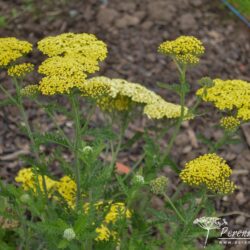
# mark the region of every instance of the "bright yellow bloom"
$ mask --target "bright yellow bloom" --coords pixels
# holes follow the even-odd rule
[[[39,90],[39,85],[35,84],[32,84],[28,85],[23,88],[22,88],[20,92],[22,96],[33,97],[37,95],[37,93],[38,95],[40,91]]]
[[[106,44],[99,40],[93,34],[82,34],[66,33],[53,37],[48,37],[42,40],[38,43],[38,47],[42,52],[50,57],[41,64],[38,70],[39,73],[46,75],[40,82],[40,90],[44,95],[65,94],[69,94],[73,88],[82,88],[88,73],[93,73],[100,69],[98,63],[106,58],[107,52]]]
[[[100,226],[95,229],[97,230],[95,230],[98,235],[96,236],[95,240],[98,241],[108,241],[110,239],[111,233],[107,226],[106,226],[102,224]]]
[[[199,157],[191,161],[186,164],[184,169],[180,172],[180,177],[182,181],[192,186],[197,186],[204,185],[210,190],[216,193],[226,194],[230,194],[234,191],[236,187],[234,183],[228,179],[231,175],[232,171],[223,158],[220,157],[213,153],[214,154],[206,154]]]
[[[192,36],[181,36],[175,40],[172,41],[168,41],[164,42],[159,46],[158,51],[163,54],[170,56],[175,59],[176,59],[178,63],[185,64],[197,64],[199,61],[199,57],[203,54],[204,54],[205,49],[201,41],[196,38]]]
[[[93,34],[81,33],[83,34],[65,33],[60,35],[47,37],[38,42],[38,49],[50,57],[56,56],[67,55],[72,53],[76,53],[82,55],[83,57],[94,58],[101,61],[105,59],[107,55],[107,47],[105,43],[99,40]]]
[[[69,206],[69,207],[74,208],[76,203],[76,191],[77,189],[75,181],[73,180],[68,176],[64,176],[57,182],[57,186],[56,186],[58,193],[62,196]]]
[[[55,56],[51,58],[46,59],[39,67],[38,72],[42,74],[46,75],[40,82],[39,90],[45,95],[51,95],[58,94],[69,93],[72,88],[80,88],[83,84],[87,75],[83,72],[85,67],[79,63],[73,58],[68,56],[64,57]]]
[[[25,168],[20,170],[15,178],[15,181],[21,183],[24,190],[31,190],[36,193],[38,192],[37,187],[43,192],[44,192],[43,184],[43,180],[41,175],[38,175],[36,180],[36,176],[33,171],[32,168]],[[51,179],[47,176],[46,175],[44,176],[47,190],[49,195],[51,196],[57,184],[57,182]]]
[[[237,110],[237,118],[245,121],[250,120],[250,83],[245,81],[239,80],[227,80],[215,79],[213,87],[207,88],[200,88],[196,94],[201,97],[204,101],[208,102],[212,102],[219,110]]]
[[[220,121],[221,128],[222,127],[226,130],[230,131],[234,130],[240,125],[240,121],[236,118],[233,116],[227,116],[229,117],[223,117]]]
[[[23,77],[27,74],[33,71],[34,69],[34,65],[30,63],[22,63],[24,64],[20,64],[12,66],[9,68],[8,69],[8,75],[14,77]]]
[[[84,73],[80,72],[77,72],[77,73],[69,77],[68,77],[57,75],[43,77],[39,85],[39,91],[41,91],[41,93],[45,95],[66,94],[70,93],[70,91],[74,88],[80,88],[84,82],[84,77],[85,77]]]
[[[102,202],[104,201],[100,201],[94,204],[94,208],[96,212],[97,217],[99,212],[102,215],[104,212],[104,217],[101,226],[96,228],[96,233],[97,231],[98,235],[96,238],[97,241],[108,241],[113,240],[119,242],[119,239],[116,231],[109,229],[109,227],[113,225],[119,221],[120,219],[127,218],[127,219],[131,218],[132,214],[130,210],[126,208],[125,204],[122,202],[114,202],[110,201],[106,203]],[[85,203],[84,205],[84,209],[85,213],[88,213],[90,204],[89,203]]]
[[[9,37],[7,38],[0,38],[0,67],[4,66],[8,66],[7,65],[28,53],[32,50],[32,44],[31,44],[28,42],[19,40],[13,37]]]

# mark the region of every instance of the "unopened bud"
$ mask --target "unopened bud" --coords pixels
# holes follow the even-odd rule
[[[68,228],[64,230],[63,237],[64,238],[69,241],[73,240],[76,236],[76,235],[73,229],[72,228]]]
[[[151,181],[150,184],[151,190],[154,194],[159,195],[160,195],[164,194],[168,185],[168,178],[164,176],[161,176]]]
[[[136,174],[133,178],[133,182],[132,180],[133,184],[138,185],[143,185],[145,183],[144,178],[142,175],[137,174],[137,176]]]
[[[23,203],[27,203],[30,199],[30,195],[26,193],[20,196],[20,201]]]
[[[90,146],[85,146],[82,150],[85,155],[88,155],[92,153],[93,152],[93,148]]]

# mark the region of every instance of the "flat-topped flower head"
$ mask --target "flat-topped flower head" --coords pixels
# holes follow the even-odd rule
[[[80,89],[85,81],[88,73],[93,73],[99,70],[99,62],[105,59],[107,54],[107,47],[105,43],[99,40],[93,34],[82,34],[66,33],[60,35],[46,38],[37,43],[40,51],[49,56],[40,66],[38,70],[39,73],[46,75],[41,81],[39,88],[43,95],[65,94],[69,94],[74,87]]]
[[[158,50],[161,53],[171,57],[175,59],[178,63],[187,65],[188,64],[197,64],[199,61],[200,56],[204,54],[205,49],[201,41],[196,38],[192,36],[181,36],[176,39],[177,40],[163,42],[159,47]]]
[[[13,37],[9,37],[7,38],[0,38],[0,67],[4,67],[9,65],[10,63],[15,61],[26,54],[32,51],[32,44],[26,41],[19,40]]]
[[[196,94],[201,97],[204,101],[213,103],[215,107],[221,110],[237,110],[237,118],[245,121],[250,120],[250,83],[246,81],[240,80],[227,80],[215,79],[213,87],[207,88],[200,88]]]
[[[144,106],[144,113],[151,119],[176,118],[180,116],[181,110],[180,105],[177,105],[167,102],[161,97],[152,91],[141,85],[137,83],[129,82],[123,79],[111,79],[107,77],[94,77],[86,81],[81,89],[82,94],[93,98],[96,100],[97,104],[101,109],[109,111],[116,110],[121,111],[125,111],[130,109],[132,104],[135,104]],[[187,114],[187,109],[186,107],[184,113]]]
[[[75,53],[81,54],[82,56],[95,58],[101,61],[105,59],[107,54],[107,47],[105,43],[97,39],[95,35],[91,34],[83,33],[79,34],[71,33],[65,33],[55,36],[50,36],[45,38],[38,42],[38,49],[42,52],[50,57],[57,56],[61,56],[70,54]]]
[[[199,186],[204,185],[210,190],[216,193],[225,194],[229,194],[234,191],[236,187],[233,182],[229,180],[229,178],[232,172],[230,168],[226,163],[224,159],[213,153],[214,154],[206,154],[199,157],[185,164],[185,168],[181,171],[180,176],[182,181],[192,186]]]
[[[233,131],[239,127],[240,123],[239,119],[238,119],[233,116],[226,116],[228,117],[223,117],[220,121],[220,123],[221,127],[228,131]]]
[[[93,34],[88,34],[84,33],[80,34],[69,33],[65,33],[57,36],[52,36],[45,38],[38,42],[38,49],[42,52],[50,57],[59,56],[69,56],[75,59],[79,63],[85,66],[85,71],[91,73],[95,72],[95,71],[99,70],[98,62],[102,61],[106,58],[107,54],[107,48],[106,44],[102,41],[97,39]]]
[[[8,75],[14,77],[21,78],[23,77],[34,70],[34,65],[30,63],[24,63],[16,65],[15,65],[8,68]]]

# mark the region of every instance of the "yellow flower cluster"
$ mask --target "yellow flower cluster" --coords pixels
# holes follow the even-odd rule
[[[36,193],[38,192],[37,188],[39,188],[43,193],[44,191],[43,184],[43,180],[41,175],[38,175],[36,180],[36,176],[32,168],[25,168],[20,170],[15,178],[15,181],[21,183],[24,190],[27,190],[25,191],[31,190]],[[57,182],[51,179],[47,176],[44,176],[47,190],[49,195],[51,196],[57,183]]]
[[[107,203],[100,201],[95,204],[94,207],[95,208],[97,213],[101,211],[104,211],[105,216],[103,222],[100,226],[96,228],[96,231],[97,235],[95,240],[100,241],[118,240],[116,231],[109,229],[109,227],[113,225],[120,219],[126,218],[128,219],[132,217],[131,211],[127,209],[124,203],[120,202],[113,202],[111,201]],[[85,203],[84,208],[85,212],[89,212],[89,203]]]
[[[28,53],[32,50],[32,44],[26,41],[22,41],[17,39],[13,37],[10,37],[6,38],[0,38],[0,67],[3,67],[8,65],[12,62],[23,56]]]
[[[227,116],[229,117],[223,117],[220,121],[221,128],[222,127],[226,130],[231,131],[235,130],[240,124],[240,121],[236,118],[233,116]]]
[[[64,94],[64,93],[68,94],[73,88],[82,88],[88,73],[93,73],[100,69],[98,63],[106,58],[107,54],[107,48],[105,43],[99,40],[93,34],[82,34],[66,33],[52,37],[48,37],[38,42],[38,49],[50,57],[39,66],[38,72],[45,75],[45,76],[40,82],[39,90],[45,95]]]
[[[117,232],[108,228],[113,226],[119,219],[127,218],[128,219],[132,217],[131,211],[127,209],[124,203],[120,202],[114,202],[110,201],[105,203],[101,201],[94,204],[94,208],[97,214],[101,212],[104,213],[104,216],[102,224],[96,228],[96,241],[107,241],[112,240],[119,241],[117,236]],[[56,200],[58,200],[58,196],[52,196],[57,192],[66,202],[70,208],[75,208],[76,192],[77,189],[76,184],[69,176],[64,176],[58,181],[53,180],[47,176],[44,176],[47,190],[50,198],[52,197]],[[42,176],[38,174],[37,180],[32,168],[25,168],[20,170],[15,178],[16,182],[21,183],[24,190],[31,190],[35,193],[38,193],[37,187],[44,193],[43,185]],[[88,213],[90,205],[89,203],[85,203],[83,207],[85,213]]]
[[[76,185],[74,181],[68,176],[64,176],[58,181],[53,180],[47,176],[44,176],[47,190],[50,197],[57,192],[61,195],[70,207],[74,207],[75,205],[76,189]],[[18,182],[21,183],[24,190],[29,191],[27,190],[31,190],[35,193],[39,192],[38,191],[37,188],[38,188],[43,192],[44,192],[42,176],[40,175],[37,176],[37,180],[33,169],[31,168],[24,168],[19,171],[15,179],[17,183]]]
[[[20,94],[23,96],[29,97],[33,97],[37,95],[38,93],[39,95],[39,86],[36,84],[32,84],[28,85],[21,89]]]
[[[34,65],[30,63],[23,63],[21,64],[15,65],[8,68],[8,75],[14,77],[23,77],[27,74],[33,71],[34,69]]]
[[[87,80],[83,86],[80,90],[84,96],[88,96],[96,99],[97,104],[101,109],[111,111],[114,109],[120,111],[128,110],[130,108],[132,103],[140,104],[144,105],[144,112],[148,117],[153,119],[172,118],[176,118],[180,116],[181,110],[180,105],[173,104],[166,101],[154,92],[149,90],[141,85],[136,83],[132,83],[122,79],[112,79],[105,77],[94,77]],[[185,108],[185,114],[187,114],[187,108]]]
[[[186,164],[184,169],[180,172],[180,178],[186,183],[192,186],[197,186],[204,185],[210,190],[216,193],[226,194],[230,194],[234,191],[236,187],[234,183],[228,179],[233,171],[230,168],[226,163],[224,159],[213,153],[211,154],[206,154],[199,157],[191,161]]]
[[[181,36],[176,39],[177,40],[170,41],[166,41],[161,44],[160,45],[158,49],[159,52],[166,55],[170,56],[175,59],[178,63],[185,64],[197,64],[199,61],[199,57],[203,54],[204,54],[205,49],[201,41],[196,38],[192,36]]]
[[[218,110],[237,110],[237,118],[245,121],[250,120],[250,83],[242,80],[227,80],[215,79],[213,87],[207,88],[200,88],[196,94],[201,97],[204,101],[208,102],[212,102]]]
[[[45,38],[38,42],[38,49],[42,52],[50,57],[56,56],[78,54],[76,55],[83,56],[79,59],[84,61],[84,57],[88,58],[92,58],[95,62],[99,60],[102,61],[106,58],[107,54],[107,48],[105,43],[99,40],[92,34],[83,33],[81,34],[69,33],[65,33],[57,36],[52,36]]]
[[[56,187],[58,192],[64,199],[67,203],[69,207],[74,208],[76,203],[76,189],[77,191],[76,183],[68,176],[63,176],[57,183],[57,187]]]

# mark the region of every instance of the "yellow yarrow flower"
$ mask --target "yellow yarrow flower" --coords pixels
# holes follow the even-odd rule
[[[104,201],[99,201],[94,204],[93,207],[95,210],[97,217],[99,212],[100,212],[101,216],[104,212],[104,217],[101,226],[100,226],[96,228],[97,236],[95,239],[97,241],[111,241],[111,240],[119,242],[119,240],[117,232],[109,228],[111,227],[121,219],[126,218],[128,219],[131,218],[132,214],[130,210],[126,208],[125,204],[122,202],[114,202],[110,201],[106,203],[102,202]],[[90,204],[85,202],[84,207],[84,213],[88,213],[90,208]]]
[[[110,239],[111,233],[107,226],[103,225],[102,223],[99,227],[97,227],[95,231],[96,231],[97,235],[95,239],[97,241],[109,241]]]
[[[232,131],[236,129],[240,124],[240,121],[236,118],[233,116],[229,116],[227,117],[223,117],[220,121],[220,123],[221,127],[225,129],[225,130]]]
[[[56,187],[58,192],[64,199],[67,203],[69,207],[74,208],[76,203],[76,195],[77,187],[75,181],[73,180],[68,176],[64,176],[57,182],[57,186]]]
[[[158,52],[170,56],[175,59],[176,59],[178,63],[185,64],[197,64],[199,61],[199,57],[204,54],[205,50],[205,49],[201,41],[196,38],[192,36],[181,36],[176,39],[177,40],[170,41],[166,41],[159,45]]]
[[[77,53],[83,57],[91,58],[102,61],[106,58],[107,54],[107,47],[105,43],[97,39],[95,35],[91,34],[84,33],[80,34],[69,33],[65,33],[60,35],[47,37],[38,42],[38,49],[42,52],[50,57],[56,56],[69,55]]]
[[[181,113],[181,106],[179,105],[167,102],[166,101],[162,99],[157,102],[146,105],[144,109],[144,114],[145,114],[151,119],[162,119],[164,118],[171,119],[180,117]],[[185,106],[184,111],[184,115],[186,115],[188,114],[188,110]]]
[[[23,96],[30,97],[34,97],[39,94],[40,90],[39,92],[39,85],[35,84],[31,84],[26,86],[20,90],[20,94]]]
[[[42,52],[50,57],[41,64],[38,70],[39,73],[46,75],[40,82],[40,90],[44,95],[65,94],[69,94],[73,88],[82,88],[88,73],[93,73],[100,69],[98,63],[106,58],[107,52],[106,44],[99,40],[94,35],[82,33],[84,34],[65,33],[54,37],[48,37],[38,42],[38,47]]]
[[[69,77],[57,75],[54,75],[43,77],[39,85],[39,91],[44,95],[67,94],[69,94],[72,89],[77,88],[81,88],[83,83],[84,83],[84,79],[85,75],[81,72],[78,72],[73,75]]]
[[[44,192],[43,183],[43,179],[41,175],[38,175],[36,180],[36,177],[34,173],[32,168],[25,168],[20,170],[15,178],[15,181],[22,184],[23,189],[27,191],[27,190],[31,190],[35,193],[37,193],[38,192],[37,187],[37,185],[42,192]],[[44,176],[47,190],[49,195],[51,196],[57,184],[57,182],[51,179],[47,176],[46,175]]]
[[[12,62],[17,60],[19,58],[30,52],[32,49],[32,44],[26,41],[22,41],[17,39],[13,37],[9,37],[7,38],[0,38],[0,67],[4,67],[8,65]]]
[[[237,110],[237,118],[245,121],[250,120],[250,102],[249,104],[250,96],[250,83],[242,80],[227,80],[215,79],[213,87],[207,88],[201,88],[195,93],[199,96],[206,102],[211,102],[220,110]]]
[[[144,105],[144,112],[148,117],[153,119],[172,118],[176,118],[180,116],[181,106],[167,102],[157,94],[141,85],[137,83],[132,83],[122,79],[111,79],[107,77],[94,77],[85,81],[83,86],[80,90],[83,96],[88,96],[94,98],[101,109],[109,111],[116,110],[121,111],[125,111],[129,109],[133,103],[139,105]],[[184,113],[187,114],[188,109],[186,107]]]
[[[21,64],[12,66],[9,68],[8,69],[8,75],[14,77],[23,77],[27,74],[33,71],[34,69],[34,65],[30,63],[25,63]]]
[[[226,163],[224,159],[213,153],[214,154],[206,154],[199,157],[191,161],[186,164],[184,169],[180,172],[180,177],[182,181],[192,186],[197,186],[204,185],[210,190],[216,193],[225,194],[229,194],[234,191],[236,187],[233,182],[229,180],[229,178],[232,172],[230,168]]]

